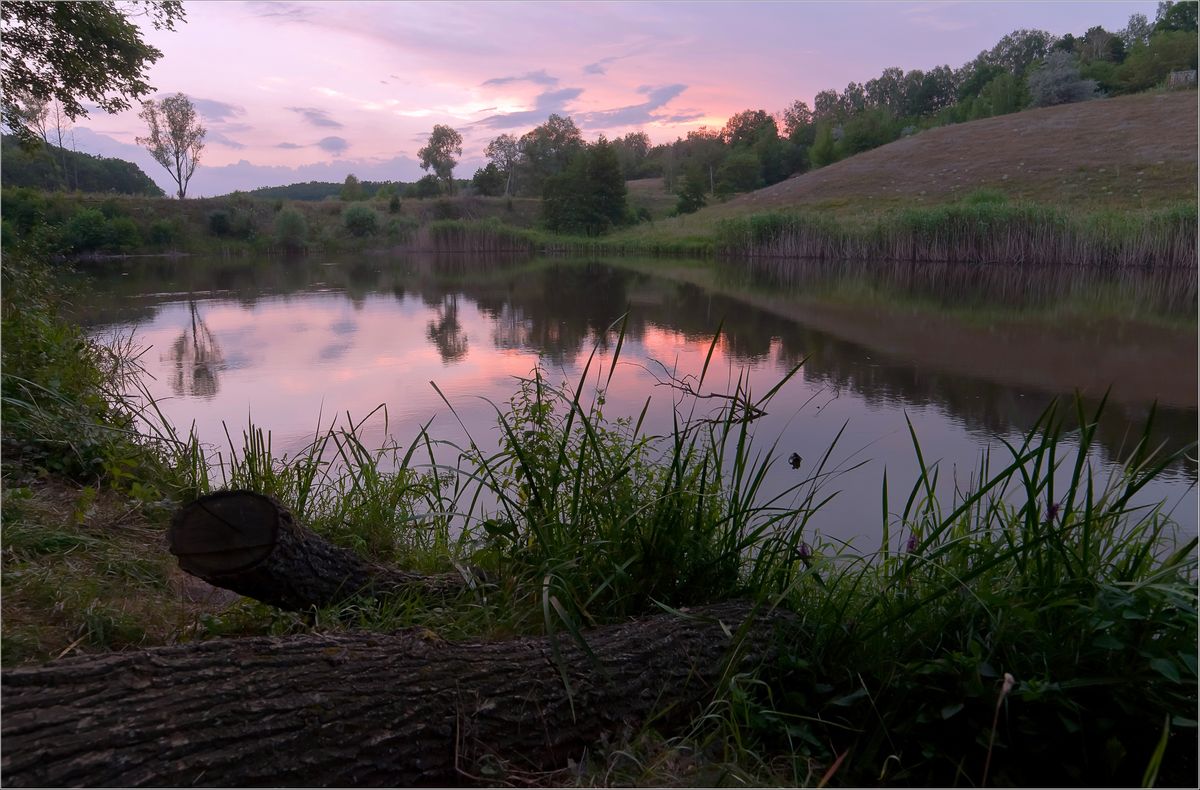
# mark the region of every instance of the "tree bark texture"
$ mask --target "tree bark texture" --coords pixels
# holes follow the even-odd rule
[[[269,497],[249,491],[223,491],[203,496],[182,508],[174,515],[168,534],[169,546],[183,570],[212,584],[287,610],[300,610],[328,605],[362,594],[381,597],[403,591],[415,591],[444,598],[457,595],[476,582],[471,572],[423,575],[368,562],[355,553],[332,544],[295,522],[291,513]]]
[[[446,643],[427,630],[410,630],[389,635],[352,635],[224,640],[78,658],[3,672],[2,779],[4,786],[285,785],[412,785],[472,783],[491,759],[514,771],[547,771],[565,767],[568,758],[580,758],[602,733],[640,725],[653,715],[656,728],[691,717],[713,696],[727,665],[734,671],[750,670],[774,658],[780,640],[793,635],[794,615],[779,611],[750,618],[751,606],[734,602],[696,609],[686,616],[662,615],[585,632],[591,657],[566,634],[557,639],[557,661],[548,638],[525,638],[486,643]]]

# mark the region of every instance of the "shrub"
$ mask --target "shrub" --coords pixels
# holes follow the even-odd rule
[[[392,194],[388,203],[388,212],[394,214],[399,213],[401,208],[401,201],[399,195],[395,194]]]
[[[63,248],[70,252],[96,251],[105,247],[109,239],[109,223],[99,209],[86,208],[79,211],[64,224],[61,233]]]
[[[363,237],[373,235],[378,231],[379,219],[377,213],[366,205],[356,204],[348,207],[342,212],[343,224],[346,230],[351,234],[357,237]]]
[[[289,207],[281,209],[276,216],[274,227],[276,240],[279,244],[289,250],[296,250],[305,248],[308,231],[307,223],[300,211],[293,207]]]
[[[761,161],[749,150],[737,150],[730,154],[720,166],[716,174],[716,190],[718,195],[725,196],[735,193],[752,191],[763,185]]]
[[[697,168],[689,168],[683,183],[678,193],[678,198],[676,206],[676,214],[682,214],[693,213],[706,205],[705,188],[703,173]]]
[[[99,209],[106,219],[113,219],[128,216],[128,212],[116,199],[110,198],[102,202]]]
[[[392,218],[389,220],[385,228],[385,233],[390,241],[399,242],[406,242],[411,241],[419,225],[417,221],[411,218],[401,216]]]
[[[459,218],[459,212],[457,207],[450,200],[444,199],[440,199],[433,204],[433,216],[434,220],[453,220]]]
[[[232,230],[232,224],[228,212],[221,210],[217,210],[210,213],[208,217],[209,227],[211,233],[219,237],[224,237],[230,235]]]
[[[127,252],[139,246],[141,242],[141,235],[134,221],[128,217],[118,217],[109,221],[106,228],[105,249],[115,252]]]
[[[169,220],[161,219],[152,223],[148,232],[148,240],[153,244],[161,246],[169,245],[175,241],[176,237],[175,227]]]
[[[1028,76],[1028,88],[1032,105],[1036,107],[1043,107],[1089,100],[1098,97],[1096,80],[1088,80],[1081,78],[1078,65],[1073,56],[1064,52],[1052,52],[1045,60],[1041,67]]]

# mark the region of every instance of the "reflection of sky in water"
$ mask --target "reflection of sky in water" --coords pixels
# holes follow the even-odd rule
[[[296,454],[312,437],[319,415],[326,426],[333,417],[359,419],[385,403],[388,434],[403,445],[412,441],[426,422],[432,437],[466,444],[460,419],[480,447],[494,446],[499,437],[494,404],[503,405],[517,389],[516,377],[528,376],[540,360],[550,382],[576,384],[596,332],[589,330],[580,355],[540,354],[532,348],[561,334],[563,327],[552,322],[536,327],[523,308],[506,305],[486,311],[465,295],[428,300],[414,293],[396,297],[373,293],[350,300],[338,291],[307,292],[286,297],[264,297],[249,305],[223,297],[196,301],[197,315],[224,353],[212,372],[220,387],[200,398],[171,389],[174,361],[167,353],[145,355],[149,387],[166,416],[182,429],[194,423],[203,441],[223,444],[226,424],[236,437],[249,419],[271,433],[276,453]],[[811,523],[825,536],[854,540],[857,549],[875,548],[882,518],[881,485],[886,469],[892,514],[901,509],[915,480],[915,456],[905,417],[912,422],[927,463],[940,465],[939,487],[944,497],[974,480],[983,448],[992,445],[992,469],[1003,468],[1009,455],[991,430],[970,422],[935,398],[907,400],[885,380],[874,381],[871,355],[843,365],[835,381],[817,361],[823,350],[787,348],[777,339],[749,354],[734,353],[735,341],[720,344],[711,358],[703,392],[728,392],[744,374],[753,395],[764,395],[802,354],[812,352],[815,360],[779,391],[765,416],[753,423],[757,450],[763,452],[779,439],[763,491],[770,497],[810,475],[840,430],[844,430],[826,466],[825,494],[840,491]],[[641,338],[627,337],[605,406],[606,416],[636,415],[650,395],[647,431],[658,434],[671,429],[672,390],[662,384],[664,366],[678,378],[698,376],[705,362],[710,338],[672,328],[669,320],[647,320]],[[152,317],[137,326],[137,343],[165,351],[193,326],[188,302],[159,303]],[[1175,469],[1146,488],[1139,501],[1177,503],[1176,519],[1194,531],[1197,505],[1187,470]],[[590,378],[601,383],[608,375],[613,342],[597,352]],[[364,428],[367,442],[383,443],[384,416],[381,411]],[[1099,447],[1095,457],[1099,468],[1111,469],[1110,453]],[[799,471],[791,469],[784,460],[795,451],[805,460]],[[700,399],[696,414],[708,414],[719,402]],[[454,463],[454,450],[442,446],[438,462]],[[458,415],[453,415],[429,382],[435,382]],[[1011,428],[1002,438],[1019,444],[1019,431]],[[655,305],[635,305],[633,309],[654,313]],[[1028,407],[1035,414],[1044,403]]]

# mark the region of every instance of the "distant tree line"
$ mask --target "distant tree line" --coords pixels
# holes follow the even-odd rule
[[[723,197],[768,186],[794,175],[888,143],[923,129],[1001,115],[1025,109],[1143,91],[1161,85],[1172,71],[1197,68],[1197,4],[1193,2],[1160,2],[1154,23],[1135,13],[1123,30],[1113,32],[1096,25],[1081,34],[1058,37],[1042,30],[1016,30],[960,68],[941,65],[927,71],[890,68],[864,83],[850,82],[843,91],[825,90],[815,95],[812,107],[799,99],[778,114],[750,108],[731,116],[721,129],[700,128],[669,144],[652,145],[644,131],[602,142],[606,163],[612,154],[623,179],[662,177],[668,189],[679,196],[678,212],[696,211],[712,196]],[[579,194],[578,188],[564,191],[563,174],[577,181],[587,166],[572,167],[573,159],[589,150],[571,117],[553,116],[523,136],[501,135],[487,145],[488,166],[477,170],[471,183],[478,194],[561,198],[565,194]],[[547,223],[553,228],[562,209],[547,204]]]
[[[47,143],[38,147],[23,146],[15,135],[4,135],[0,141],[0,178],[6,187],[27,187],[47,191],[79,191],[93,193],[111,193],[162,197],[165,193],[135,164],[120,159],[101,157],[74,151]]]

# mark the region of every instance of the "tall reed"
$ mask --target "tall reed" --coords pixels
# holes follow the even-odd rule
[[[819,214],[757,214],[717,224],[715,249],[722,255],[750,258],[1006,263],[1099,265],[1103,266],[1196,267],[1197,217],[1194,203],[1139,215],[1108,212],[1069,214],[1053,207],[1024,203],[969,202],[936,207],[907,209],[866,219],[842,220]]]

